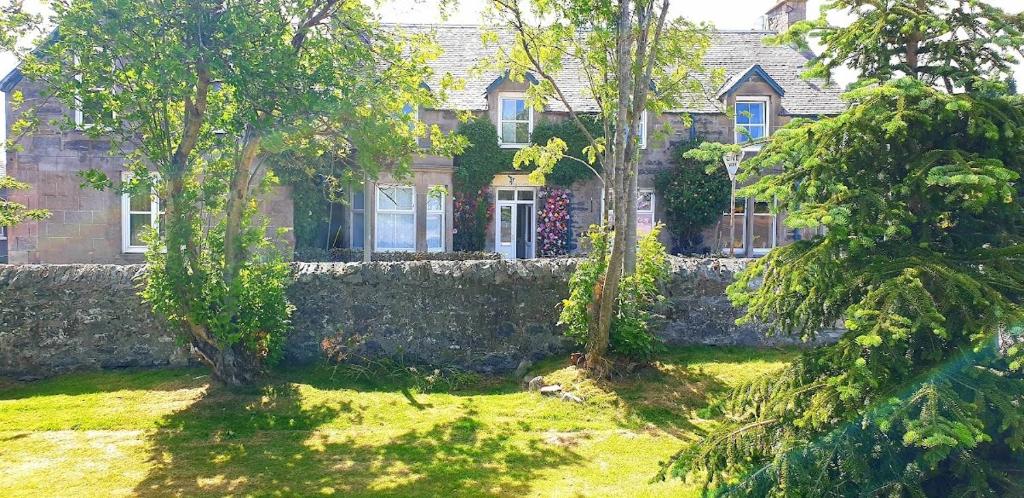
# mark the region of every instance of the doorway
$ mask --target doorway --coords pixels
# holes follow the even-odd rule
[[[536,192],[534,188],[499,188],[496,192],[495,250],[506,259],[530,259],[535,257],[536,222],[535,207]]]

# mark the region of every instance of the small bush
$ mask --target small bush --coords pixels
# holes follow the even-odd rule
[[[663,225],[659,224],[648,234],[642,237],[639,243],[636,272],[623,279],[617,304],[617,315],[611,326],[609,352],[636,361],[648,361],[660,348],[660,344],[649,328],[651,308],[662,298],[659,291],[659,285],[669,274],[668,256],[664,246],[657,240]],[[593,225],[587,236],[592,247],[588,257],[579,263],[569,282],[570,297],[564,301],[559,323],[566,327],[565,334],[582,346],[586,343],[591,323],[591,307],[596,305],[594,291],[597,284],[606,271],[611,233]]]

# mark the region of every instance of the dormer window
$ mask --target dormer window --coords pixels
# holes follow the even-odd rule
[[[735,107],[735,143],[745,145],[745,148],[759,148],[758,143],[767,137],[769,132],[768,111],[769,98],[765,97],[737,97]]]
[[[517,94],[503,93],[498,96],[499,106],[499,121],[498,125],[499,141],[502,147],[524,147],[529,143],[533,125],[533,116],[532,109],[527,105],[525,94]]]

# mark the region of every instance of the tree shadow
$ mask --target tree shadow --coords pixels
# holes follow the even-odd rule
[[[22,381],[0,378],[0,400],[24,399],[41,396],[65,395],[69,396],[113,392],[125,390],[171,391],[203,384],[208,380],[205,372],[200,369],[133,368],[96,371],[73,372],[34,381]]]
[[[521,435],[513,425],[485,425],[478,417],[471,398],[464,399],[455,407],[448,407],[436,423],[415,423],[405,431],[369,420],[366,406],[330,397],[314,402],[304,398],[295,384],[277,381],[250,392],[241,393],[212,387],[205,396],[186,409],[168,416],[150,436],[150,472],[133,490],[138,496],[255,495],[432,496],[514,496],[529,492],[532,478],[543,469],[572,464],[581,458],[568,449],[548,445],[533,435]],[[432,407],[413,400],[409,402],[422,411]]]

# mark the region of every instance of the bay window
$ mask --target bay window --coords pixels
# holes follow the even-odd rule
[[[389,185],[381,185],[377,187],[376,198],[376,251],[416,251],[415,211],[415,191],[413,186]]]

